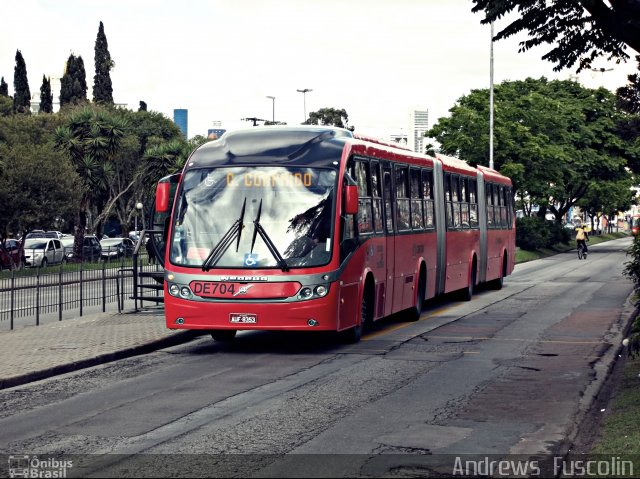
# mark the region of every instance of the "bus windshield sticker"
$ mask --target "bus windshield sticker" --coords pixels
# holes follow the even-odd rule
[[[252,253],[245,253],[244,258],[244,265],[248,267],[252,267],[258,264],[259,261],[258,254]]]

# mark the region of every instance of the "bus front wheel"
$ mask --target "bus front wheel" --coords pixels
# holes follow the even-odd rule
[[[361,339],[363,331],[371,325],[373,315],[372,306],[372,300],[370,295],[365,292],[361,306],[359,323],[355,326],[341,333],[343,338],[346,343],[353,344],[358,343]]]

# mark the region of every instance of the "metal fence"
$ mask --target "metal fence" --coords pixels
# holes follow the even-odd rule
[[[154,278],[137,276],[134,282],[134,264],[139,272],[163,272],[162,268],[149,257],[143,248],[132,257],[124,257],[95,262],[63,263],[43,268],[26,268],[20,271],[7,271],[0,273],[0,329],[13,329],[17,326],[30,325],[38,325],[45,321],[60,320],[64,318],[82,316],[91,312],[114,310],[120,312],[134,299],[133,307],[138,308],[138,302],[135,298],[134,284],[154,283]],[[153,290],[154,296],[162,296],[162,290]]]

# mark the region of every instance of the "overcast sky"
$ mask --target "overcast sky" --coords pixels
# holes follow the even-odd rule
[[[141,99],[152,109],[173,118],[173,108],[189,109],[189,136],[206,133],[219,120],[226,129],[249,126],[241,118],[255,116],[266,119],[272,118],[272,100],[266,96],[275,96],[275,119],[297,125],[304,120],[303,97],[296,89],[313,89],[306,96],[306,113],[325,107],[346,108],[350,123],[363,133],[384,135],[406,129],[410,108],[429,109],[430,126],[447,114],[457,99],[475,89],[489,87],[490,26],[480,25],[481,15],[471,13],[471,0],[147,0],[3,0],[2,5],[3,26],[0,30],[0,76],[4,77],[12,94],[16,50],[20,49],[26,63],[31,93],[39,92],[43,75],[60,78],[70,52],[83,57],[87,74],[89,100],[94,73],[94,48],[100,20],[104,23],[109,50],[116,67],[111,72],[115,101],[136,110]],[[574,71],[553,72],[553,64],[539,59],[547,50],[543,47],[517,54],[519,38],[494,43],[494,82],[541,77],[567,79]],[[586,88],[604,86],[613,90],[626,83],[626,76],[634,71],[635,63],[607,65],[602,59],[595,66],[615,68],[604,73],[583,72],[578,79]],[[507,23],[496,23],[496,30]]]

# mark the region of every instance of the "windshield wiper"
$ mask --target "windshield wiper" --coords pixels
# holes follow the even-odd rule
[[[236,253],[238,250],[241,237],[244,226],[243,220],[246,206],[246,197],[245,197],[240,215],[239,217],[232,225],[223,236],[220,241],[216,244],[202,264],[202,270],[207,273],[221,258],[235,239],[237,238],[236,245]]]
[[[253,253],[253,249],[255,244],[258,233],[267,246],[270,252],[277,262],[283,272],[289,271],[289,268],[286,262],[277,249],[275,245],[261,225],[260,220],[262,205],[262,198],[260,201],[258,212],[255,220],[253,221],[254,225],[254,231],[252,239],[251,248],[250,252]]]

